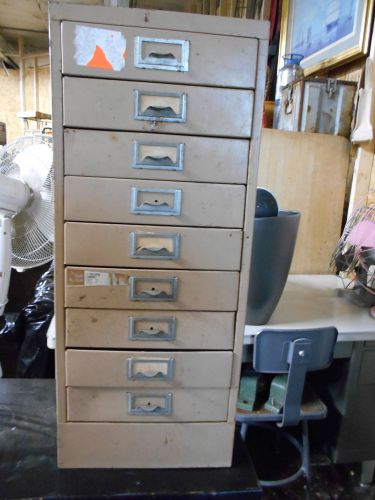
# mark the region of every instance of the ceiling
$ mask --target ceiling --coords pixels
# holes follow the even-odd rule
[[[49,48],[48,35],[48,0],[0,0],[0,59],[6,62],[8,66],[12,67],[12,62],[18,63],[18,39],[21,35],[24,40],[24,50],[25,54],[40,53],[47,53]],[[60,3],[76,3],[98,5],[103,5],[107,0],[60,0]]]
[[[0,59],[6,62],[8,67],[12,67],[12,63],[16,65],[18,61],[18,40],[21,35],[24,41],[24,50],[25,54],[48,52],[48,0],[0,0]],[[58,0],[62,3],[75,3],[97,5],[128,5],[135,7],[166,10],[187,11],[191,5],[191,0],[81,0]]]

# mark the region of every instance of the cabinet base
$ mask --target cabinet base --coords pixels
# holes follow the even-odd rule
[[[91,423],[67,423],[58,425],[58,465],[62,468],[179,468],[230,467],[232,463],[232,455],[235,424],[219,423],[158,424],[138,423],[131,424]]]

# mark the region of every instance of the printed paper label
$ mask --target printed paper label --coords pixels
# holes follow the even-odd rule
[[[107,272],[91,270],[75,269],[68,269],[67,274],[67,285],[72,286],[124,286],[128,285],[128,274],[116,272]]]
[[[75,50],[74,59],[77,65],[107,70],[120,71],[125,67],[126,53],[126,39],[120,31],[111,30],[78,25],[75,28],[75,35],[74,44]]]

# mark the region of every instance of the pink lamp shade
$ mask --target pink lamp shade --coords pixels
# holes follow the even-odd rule
[[[370,247],[375,248],[375,221],[365,219],[362,220],[352,228],[347,238],[347,242],[353,245],[363,247]]]

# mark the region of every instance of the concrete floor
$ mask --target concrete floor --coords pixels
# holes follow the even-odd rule
[[[366,487],[360,486],[360,464],[333,464],[330,455],[329,449],[319,436],[319,427],[315,430],[312,423],[310,432],[311,460],[311,472],[312,478],[310,488],[307,492],[304,479],[300,478],[288,487],[270,488],[264,488],[263,500],[285,499],[290,500],[366,500],[375,499],[375,484]],[[259,477],[263,479],[279,479],[293,473],[297,470],[299,462],[299,456],[292,446],[286,441],[275,442],[275,436],[266,431],[259,429],[249,429],[246,440]]]

